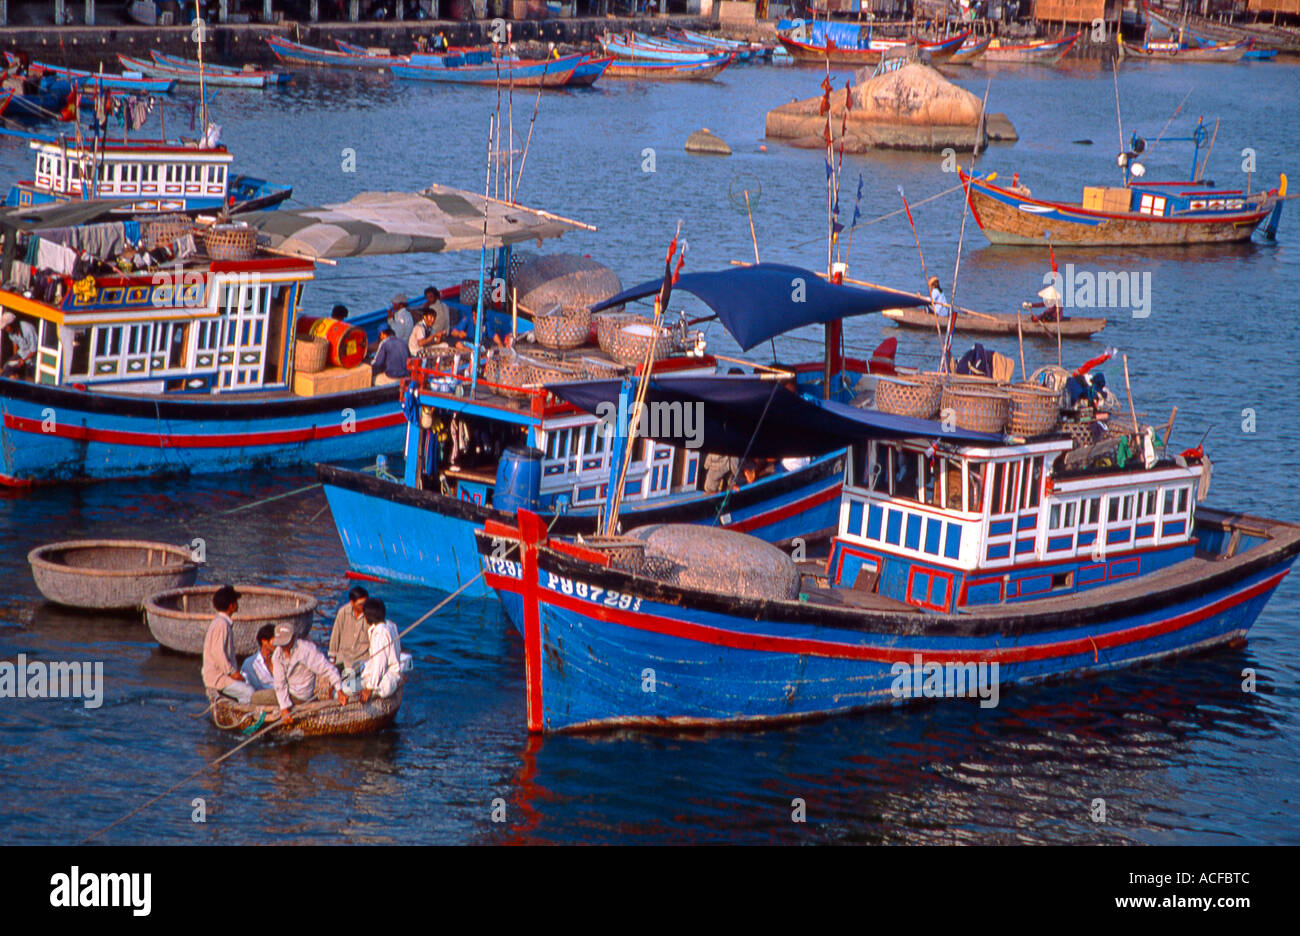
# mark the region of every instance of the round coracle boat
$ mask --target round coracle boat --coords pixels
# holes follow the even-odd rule
[[[152,635],[162,646],[180,653],[201,655],[207,628],[215,614],[211,600],[219,586],[195,586],[169,590],[152,596],[145,604],[146,621]],[[235,652],[239,657],[249,655],[257,649],[256,633],[264,625],[292,624],[298,637],[305,637],[310,630],[318,603],[312,596],[296,591],[255,586],[235,585],[240,595],[238,612],[232,617]]]
[[[29,552],[28,559],[36,585],[48,600],[65,606],[86,609],[127,611],[139,609],[151,594],[194,584],[199,568],[188,548],[157,542],[129,540],[79,540],[46,544]]]
[[[309,737],[367,734],[383,729],[394,721],[401,704],[404,687],[399,687],[396,693],[387,698],[374,697],[366,703],[350,697],[347,705],[341,705],[334,698],[295,705],[291,711],[293,724],[286,728],[276,728],[266,733],[268,738],[298,740]],[[214,724],[220,729],[228,731],[260,730],[281,717],[278,705],[257,705],[243,704],[212,690],[208,690]]]

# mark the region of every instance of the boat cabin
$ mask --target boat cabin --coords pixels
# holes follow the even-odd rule
[[[957,612],[970,607],[1076,592],[1156,570],[1191,557],[1197,543],[1192,534],[1197,491],[1205,467],[1162,457],[1147,468],[1140,453],[1120,467],[1067,467],[1067,455],[1076,447],[1071,437],[1059,435],[1000,445],[951,445],[920,438],[870,442],[856,447],[844,488],[838,532],[828,566],[830,584],[872,592],[936,612]]]
[[[51,202],[94,197],[129,201],[122,211],[184,211],[222,209],[227,203],[232,156],[224,147],[206,148],[161,142],[111,143],[95,151],[62,142],[32,141],[36,157],[34,180],[13,185],[6,199],[5,205],[23,207]]]
[[[199,260],[139,273],[87,278],[77,283],[70,275],[53,284],[57,295],[41,299],[11,280],[0,287],[0,306],[35,328],[39,346],[35,367],[34,382],[52,386],[76,386],[132,393],[221,393],[288,388],[292,385],[295,325],[306,283],[313,278],[314,265],[305,260],[260,256],[241,261]]]

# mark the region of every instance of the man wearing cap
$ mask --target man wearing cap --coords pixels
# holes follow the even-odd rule
[[[250,702],[253,690],[239,670],[235,655],[232,616],[238,609],[239,594],[231,585],[222,585],[214,595],[212,601],[216,614],[208,626],[204,641],[202,674],[205,688],[220,692],[245,704]]]
[[[362,671],[362,689],[360,696],[361,702],[367,702],[374,696],[381,698],[391,697],[397,690],[401,682],[400,642],[395,625],[386,619],[386,606],[381,599],[369,598],[364,601],[363,612],[367,621],[368,655]]]
[[[939,278],[931,275],[928,280],[932,310],[941,320],[947,320],[950,315],[950,309],[945,296],[941,288]]]
[[[37,337],[35,328],[31,323],[24,321],[20,322],[13,312],[5,311],[0,317],[0,327],[9,338],[14,348],[14,355],[0,367],[0,376],[16,379],[32,379],[34,375],[34,363],[37,350]]]
[[[397,293],[393,298],[391,307],[389,311],[387,320],[395,335],[401,342],[406,343],[414,327],[414,321],[407,307],[407,297],[401,293]]]
[[[291,624],[278,624],[275,629],[274,644],[276,648],[272,655],[272,672],[277,700],[281,710],[282,721],[287,726],[293,723],[291,708],[296,703],[307,703],[333,694],[341,705],[347,705],[348,698],[342,689],[339,672],[310,640],[298,640]]]

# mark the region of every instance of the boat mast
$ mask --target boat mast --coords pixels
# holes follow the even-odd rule
[[[196,13],[195,26],[199,71],[200,109],[201,119],[201,132],[206,140],[208,125],[208,117],[205,87],[205,78],[203,56],[203,38],[205,27],[200,8],[199,0],[195,0],[195,9]]]

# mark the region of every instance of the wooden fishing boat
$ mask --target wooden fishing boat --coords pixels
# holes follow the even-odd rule
[[[1121,40],[1120,45],[1122,55],[1139,60],[1191,62],[1207,62],[1232,63],[1240,61],[1250,49],[1250,40],[1242,40],[1236,43],[1216,45],[1210,47],[1190,46],[1175,40],[1150,40],[1139,46]]]
[[[1287,176],[1281,176],[1279,188],[1247,194],[1237,190],[1216,190],[1200,182],[1130,182],[1127,187],[1104,191],[1118,195],[1113,207],[1085,207],[1082,203],[1050,201],[1031,197],[959,170],[975,221],[991,243],[1017,245],[1052,243],[1057,246],[1147,246],[1246,241],[1263,222],[1266,236],[1274,237],[1287,189]]]
[[[154,62],[161,66],[197,73],[202,69],[205,76],[210,73],[229,75],[261,74],[265,77],[266,83],[289,83],[293,78],[293,73],[214,64],[206,61],[201,64],[196,60],[166,54],[152,49],[150,55]]]
[[[387,698],[373,697],[365,703],[351,697],[347,705],[340,705],[336,699],[317,701],[295,705],[292,711],[293,724],[286,728],[277,728],[267,732],[267,739],[300,740],[310,737],[357,735],[377,732],[392,724],[400,709],[404,688],[400,686],[395,694]],[[208,689],[208,697],[212,705],[212,718],[215,726],[226,731],[258,730],[282,717],[278,705],[261,706],[241,703]]]
[[[220,585],[191,586],[153,593],[144,603],[147,624],[153,637],[164,647],[178,653],[201,655],[207,628],[214,616],[212,599]],[[236,655],[245,657],[257,650],[256,632],[264,625],[291,624],[299,637],[306,637],[313,624],[318,603],[312,596],[291,590],[245,585],[235,585],[240,595],[238,612],[232,618],[232,631]]]
[[[1242,56],[1242,61],[1266,61],[1275,59],[1278,54],[1278,50],[1269,48],[1256,48],[1254,40],[1246,40],[1250,42],[1247,52]],[[1189,32],[1185,33],[1198,47],[1209,48],[1223,44],[1209,38]]]
[[[1102,317],[1083,317],[1067,316],[1058,323],[1034,321],[1030,314],[1017,315],[1008,313],[973,313],[958,311],[954,327],[955,333],[992,336],[1016,336],[1020,334],[1029,337],[1056,339],[1059,329],[1060,338],[1085,339],[1104,329],[1107,320]],[[933,332],[936,328],[936,314],[926,309],[884,309],[881,314],[899,327]],[[943,324],[947,327],[946,318]]]
[[[570,87],[583,87],[593,85],[605,72],[615,60],[613,57],[602,57],[588,56],[584,61],[576,66],[567,84]]]
[[[245,88],[260,89],[265,88],[270,74],[272,84],[278,80],[273,73],[259,72],[210,72],[204,71],[201,76],[198,70],[183,69],[118,53],[117,57],[122,66],[131,71],[138,71],[150,76],[171,79],[184,84],[198,85],[202,83],[211,87]]]
[[[1073,373],[1061,369],[1050,386],[1023,388],[1022,399],[1047,401],[1017,410],[1016,391],[941,384],[956,423],[881,409],[834,406],[741,376],[701,380],[653,379],[647,399],[698,400],[722,423],[765,405],[765,427],[753,431],[756,447],[798,443],[812,425],[853,439],[837,530],[826,564],[804,571],[774,547],[728,531],[661,528],[630,532],[644,550],[618,553],[548,534],[545,521],[523,509],[513,523],[488,523],[477,539],[489,580],[524,638],[526,725],[533,732],[766,725],[932,699],[977,698],[982,707],[997,705],[1002,689],[1168,660],[1241,642],[1300,553],[1300,525],[1198,506],[1208,489],[1208,464],[1199,446],[1176,456],[1157,444],[1156,427],[1126,419],[1118,405],[1062,409],[1091,362]],[[1005,428],[1019,418],[1031,420],[1023,436]]]
[[[867,36],[860,39],[857,46],[846,46],[837,41],[834,35],[828,34],[822,37],[822,42],[799,39],[779,32],[777,38],[797,63],[823,63],[850,65],[865,65],[878,63],[884,53],[913,45],[928,57],[932,64],[940,64],[950,59],[971,35],[968,30],[943,40],[893,39],[876,38],[868,31]]]
[[[984,61],[998,63],[1015,63],[1054,64],[1066,55],[1078,40],[1082,32],[1077,31],[1072,34],[1055,39],[1034,40],[1027,43],[1006,44],[994,39],[983,55]]]
[[[669,36],[684,45],[721,52],[749,50],[754,58],[760,58],[771,61],[775,48],[775,43],[757,42],[729,39],[721,36],[711,35],[684,28],[669,27],[667,31]]]
[[[607,78],[643,80],[677,80],[706,81],[713,80],[732,64],[732,56],[730,54],[706,59],[696,62],[645,62],[617,59],[608,65],[604,73]]]
[[[658,61],[682,63],[697,63],[704,60],[718,57],[717,53],[711,54],[697,48],[690,48],[654,41],[648,38],[637,40],[622,36],[604,35],[599,41],[606,55],[614,56],[617,60],[626,60],[638,62],[653,62]],[[723,54],[734,57],[739,53],[729,51]]]
[[[408,56],[389,56],[374,54],[359,54],[314,47],[276,36],[266,37],[266,42],[275,56],[282,61],[311,66],[381,70],[391,69],[395,65],[408,64]]]
[[[1253,23],[1229,23],[1191,13],[1180,13],[1176,18],[1150,6],[1144,2],[1143,9],[1150,19],[1175,34],[1182,29],[1210,38],[1215,44],[1232,43],[1244,39],[1250,39],[1262,50],[1274,52],[1300,53],[1300,29],[1259,22]]]
[[[554,59],[526,61],[493,60],[489,50],[475,50],[471,52],[450,52],[446,54],[413,54],[409,64],[394,65],[391,72],[398,78],[433,82],[518,87],[564,87],[571,79],[575,71],[587,61],[587,54],[580,53]]]
[[[33,80],[32,91],[21,93],[14,92],[5,113],[6,117],[19,119],[25,121],[45,121],[57,119],[68,105],[74,90],[70,81],[65,77],[58,75],[45,75]]]
[[[189,549],[164,543],[132,540],[78,540],[47,544],[32,550],[27,557],[37,586],[46,599],[64,606],[87,609],[134,610],[141,608],[149,597],[161,591],[192,585],[197,575],[198,566]]]
[[[101,73],[61,67],[34,60],[31,67],[50,73],[60,75],[80,87],[95,87],[142,93],[165,94],[173,90],[178,82],[173,78],[154,78],[141,75],[119,75],[111,73]]]
[[[991,36],[980,39],[968,38],[947,60],[946,64],[953,65],[970,65],[983,56],[986,52],[992,40]]]

